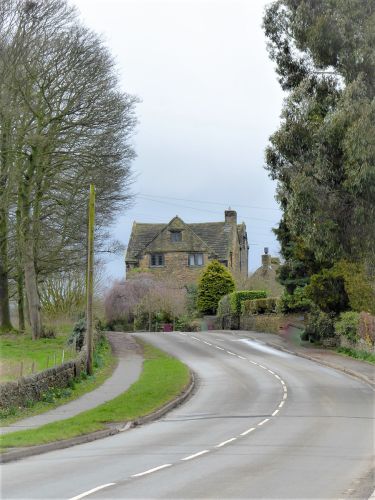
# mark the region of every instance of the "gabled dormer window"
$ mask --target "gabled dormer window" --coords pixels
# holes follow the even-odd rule
[[[171,231],[171,242],[178,242],[182,241],[182,232],[177,230],[175,231]]]
[[[150,267],[160,267],[164,266],[165,263],[164,258],[164,254],[151,254],[150,257]]]

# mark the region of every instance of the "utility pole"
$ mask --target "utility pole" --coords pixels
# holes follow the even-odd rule
[[[88,246],[87,269],[87,301],[86,314],[87,330],[86,335],[87,359],[87,363],[86,367],[88,375],[92,375],[93,371],[93,294],[94,282],[93,278],[94,270],[94,230],[95,208],[95,189],[93,183],[90,186],[89,206],[88,215]]]

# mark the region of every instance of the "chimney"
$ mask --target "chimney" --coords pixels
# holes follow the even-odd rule
[[[262,256],[262,267],[265,269],[269,269],[271,266],[271,262],[272,258],[270,254],[269,255],[269,250],[267,246],[265,249],[264,247],[264,253]]]
[[[225,223],[229,224],[233,224],[236,225],[237,223],[237,213],[235,210],[231,210],[229,207],[229,209],[225,211]]]

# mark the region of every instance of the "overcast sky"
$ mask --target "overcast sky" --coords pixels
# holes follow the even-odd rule
[[[133,208],[119,215],[113,229],[113,236],[127,244],[133,222],[168,222],[177,214],[187,223],[223,220],[225,208],[237,209],[239,222],[246,222],[250,246],[249,267],[253,272],[259,265],[263,247],[268,246],[274,256],[280,249],[271,229],[281,217],[275,201],[275,183],[270,181],[264,168],[264,151],[270,134],[278,128],[283,96],[272,64],[267,55],[265,38],[261,27],[264,8],[270,0],[69,0],[79,8],[84,23],[103,36],[117,62],[123,90],[138,96],[143,101],[136,106],[139,122],[134,140],[137,158],[132,165],[137,179],[132,189],[137,195]],[[108,273],[115,278],[125,275],[123,258],[113,258],[107,265]]]

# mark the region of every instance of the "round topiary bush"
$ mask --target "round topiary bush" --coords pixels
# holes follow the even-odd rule
[[[216,260],[211,261],[203,272],[198,284],[198,292],[197,305],[200,312],[207,314],[215,314],[217,309],[219,300],[225,295],[235,290],[235,284],[232,276],[226,267]]]

